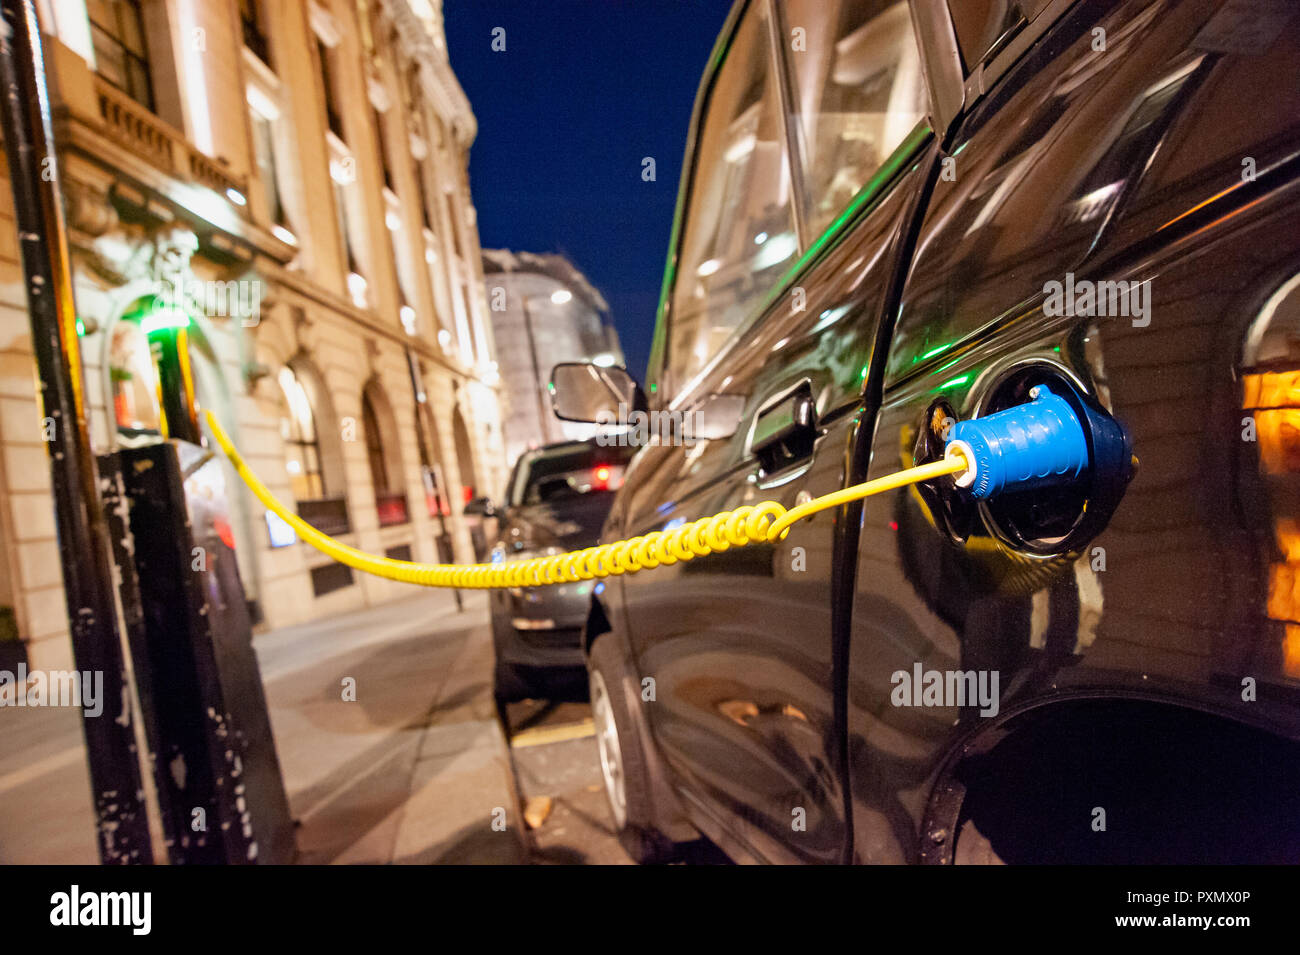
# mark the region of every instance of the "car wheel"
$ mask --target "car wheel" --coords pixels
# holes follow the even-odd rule
[[[625,669],[612,637],[606,633],[596,638],[589,653],[589,684],[592,714],[605,790],[620,842],[631,857],[640,864],[672,861],[676,854],[676,846],[656,827],[648,765],[626,696]]]

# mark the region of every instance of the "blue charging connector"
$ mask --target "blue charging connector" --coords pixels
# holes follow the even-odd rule
[[[1091,465],[1089,442],[1083,424],[1071,403],[1041,384],[1030,390],[1031,402],[978,418],[962,421],[954,425],[948,438],[947,449],[961,451],[973,467],[954,476],[958,486],[966,488],[974,499],[985,500],[1005,492],[1074,482],[1086,479]]]

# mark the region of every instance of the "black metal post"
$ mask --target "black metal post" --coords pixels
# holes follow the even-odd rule
[[[103,712],[97,717],[83,716],[101,858],[104,863],[151,863],[153,859],[130,709],[122,689],[128,685],[114,599],[107,529],[98,495],[95,462],[91,452],[85,417],[81,363],[39,28],[32,0],[0,0],[3,27],[0,31],[0,122],[9,168],[44,418],[54,421],[53,439],[48,446],[64,587],[77,669],[104,674]]]

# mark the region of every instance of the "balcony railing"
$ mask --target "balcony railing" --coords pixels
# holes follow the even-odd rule
[[[333,536],[350,533],[350,522],[345,498],[339,497],[297,501],[298,516],[321,532]]]
[[[109,135],[134,153],[169,172],[174,172],[173,147],[174,139],[171,129],[143,106],[102,78],[96,76],[96,89],[100,114]]]
[[[405,494],[401,493],[393,494],[376,494],[376,503],[379,525],[385,527],[409,523],[408,503]]]
[[[197,149],[177,130],[161,120],[136,101],[103,78],[95,76],[96,98],[106,134],[121,145],[164,172],[182,180],[205,186],[224,196],[232,189],[244,197],[248,194],[246,181],[227,172],[220,164]],[[243,216],[247,207],[237,207]]]

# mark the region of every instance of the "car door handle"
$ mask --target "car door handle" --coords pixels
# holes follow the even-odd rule
[[[811,457],[817,435],[815,402],[812,395],[810,382],[805,381],[763,405],[756,416],[749,443],[750,452],[757,457],[764,472],[769,474],[781,470]]]

